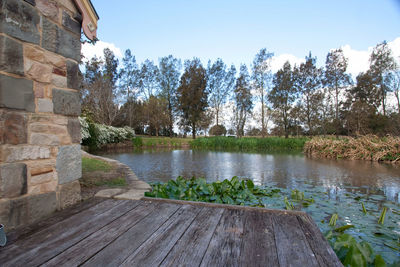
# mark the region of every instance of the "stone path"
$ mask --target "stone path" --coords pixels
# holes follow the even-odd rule
[[[82,156],[89,158],[93,158],[107,162],[117,167],[119,172],[123,174],[126,178],[128,183],[128,190],[124,189],[107,189],[101,190],[96,193],[95,197],[112,198],[119,199],[134,200],[138,200],[144,197],[144,193],[151,190],[151,186],[145,182],[141,181],[130,168],[126,165],[116,160],[111,159],[93,155],[86,152],[82,150]]]

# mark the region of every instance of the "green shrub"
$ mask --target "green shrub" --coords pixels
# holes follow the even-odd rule
[[[222,125],[214,125],[214,126],[210,128],[209,133],[210,135],[219,136],[226,135],[226,128]]]

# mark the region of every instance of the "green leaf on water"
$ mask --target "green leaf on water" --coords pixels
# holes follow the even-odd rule
[[[335,229],[333,230],[336,232],[343,232],[348,229],[356,227],[353,225],[346,225]]]

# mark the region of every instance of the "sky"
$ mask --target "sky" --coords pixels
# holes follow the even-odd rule
[[[125,50],[130,48],[139,63],[149,59],[157,63],[159,58],[170,54],[183,60],[198,57],[205,65],[209,59],[222,58],[227,65],[235,64],[237,68],[243,63],[250,65],[256,53],[263,47],[275,54],[272,66],[274,72],[288,59],[292,64],[299,64],[310,51],[317,57],[317,65],[323,66],[328,52],[332,49],[343,47],[345,56],[349,58],[349,71],[354,77],[358,72],[367,70],[369,55],[375,45],[385,40],[389,43],[395,57],[400,61],[400,0],[338,0],[334,1],[308,0],[203,0],[199,1],[189,0],[91,0],[100,17],[98,24],[98,36],[100,40],[96,45],[84,44],[82,52],[87,59],[95,55],[101,55],[104,48],[108,47],[113,50],[117,57],[122,58]]]

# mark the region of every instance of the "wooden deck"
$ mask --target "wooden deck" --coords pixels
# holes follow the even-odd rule
[[[110,199],[106,200],[95,200],[56,214],[48,219],[9,235],[9,242],[6,247],[0,248],[0,266],[6,266],[131,266],[342,266],[333,251],[309,216],[301,212],[291,212],[244,207],[177,201],[146,199],[138,201]]]

